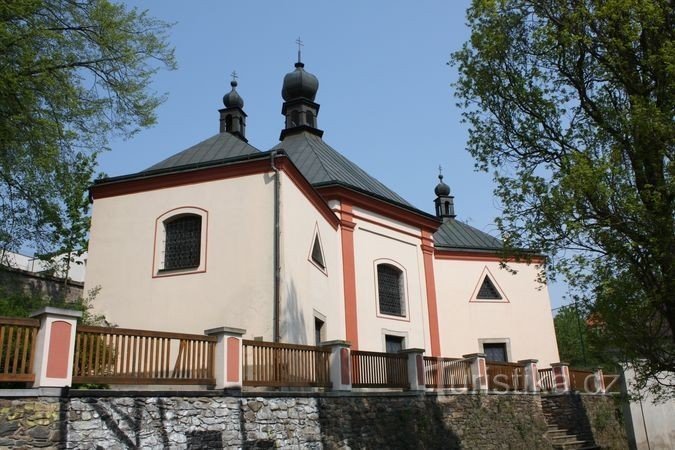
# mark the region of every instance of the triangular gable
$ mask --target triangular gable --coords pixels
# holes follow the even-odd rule
[[[506,303],[510,303],[508,299],[501,288],[495,280],[494,276],[492,275],[487,266],[485,266],[479,278],[475,288],[470,298],[470,302]]]
[[[311,262],[321,270],[325,272],[326,270],[325,256],[324,255],[319,231],[318,224],[316,224],[311,246],[308,260]]]

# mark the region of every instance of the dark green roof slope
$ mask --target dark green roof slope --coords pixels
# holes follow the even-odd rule
[[[145,171],[150,171],[174,168],[236,157],[251,154],[259,153],[259,150],[247,143],[229,133],[224,132],[215,135],[191,147],[168,158],[146,169]]]
[[[498,239],[469,225],[455,219],[445,220],[434,235],[434,244],[436,248],[446,248],[474,250],[497,250],[502,249],[503,243]]]
[[[337,151],[324,142],[321,138],[309,132],[302,132],[286,136],[283,141],[272,149],[283,149],[294,164],[307,180],[313,185],[321,185],[340,184],[354,187],[393,202],[413,208],[407,201],[343,156]]]

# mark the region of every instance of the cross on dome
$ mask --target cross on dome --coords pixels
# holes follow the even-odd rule
[[[301,63],[301,50],[304,45],[304,44],[299,36],[295,41],[298,46],[298,63]]]

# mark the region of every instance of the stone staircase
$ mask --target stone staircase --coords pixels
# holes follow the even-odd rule
[[[545,437],[550,441],[554,449],[564,450],[573,449],[583,450],[600,449],[595,443],[593,435],[589,424],[578,420],[578,409],[567,401],[563,402],[559,401],[554,397],[542,397],[542,408],[548,427]]]

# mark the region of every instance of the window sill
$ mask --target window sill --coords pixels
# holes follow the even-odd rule
[[[169,269],[158,269],[156,273],[153,276],[153,278],[160,278],[176,276],[183,275],[188,275],[200,273],[205,273],[206,269],[200,266],[194,266],[196,267]]]

